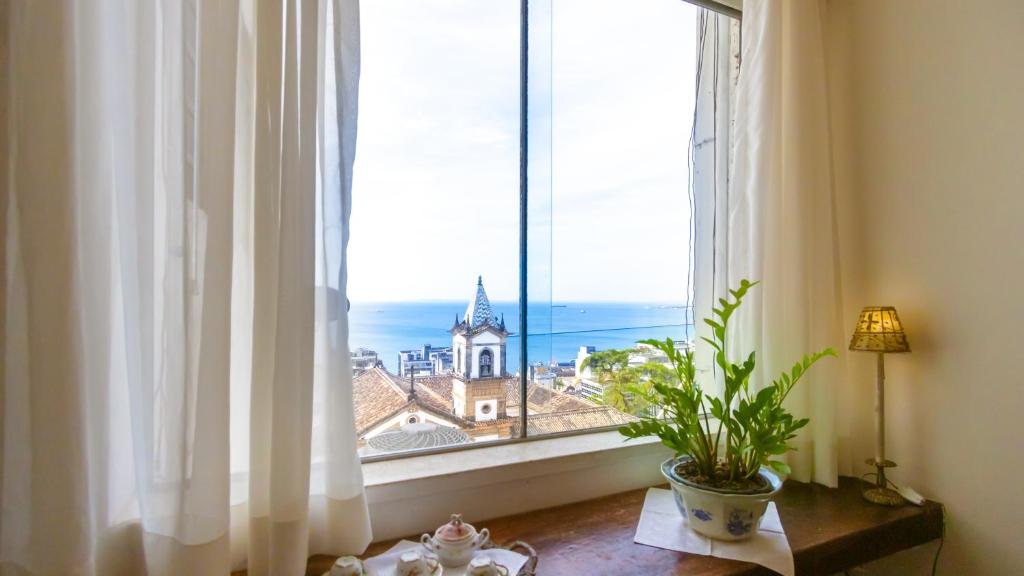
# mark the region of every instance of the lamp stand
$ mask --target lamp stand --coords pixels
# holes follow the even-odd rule
[[[875,414],[876,434],[875,457],[866,461],[866,463],[875,467],[876,471],[873,475],[876,477],[874,486],[863,491],[863,497],[872,503],[889,506],[897,506],[902,504],[904,500],[898,492],[891,488],[885,474],[885,468],[896,467],[895,463],[885,458],[884,391],[884,353],[878,351]]]

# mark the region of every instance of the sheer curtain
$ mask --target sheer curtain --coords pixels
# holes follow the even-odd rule
[[[717,101],[733,111],[733,129],[717,133],[715,150],[728,158],[728,165],[717,162],[715,194],[705,201],[703,213],[698,212],[698,229],[715,256],[704,264],[715,269],[703,299],[698,296],[698,311],[744,278],[763,282],[751,291],[736,318],[733,346],[744,354],[758,350],[758,368],[751,380],[759,386],[769,382],[804,354],[830,346],[842,352],[846,338],[842,328],[836,206],[833,193],[823,34],[823,3],[819,0],[746,0],[743,9],[740,61],[737,83],[724,85]],[[788,397],[789,409],[812,420],[795,441],[798,450],[787,455],[795,479],[836,486],[838,474],[851,472],[850,462],[840,459],[840,441],[846,428],[836,411],[837,396],[843,394],[843,357],[821,361]]]
[[[224,574],[248,564],[251,574],[302,574],[310,552],[360,552],[371,539],[355,445],[348,366],[344,255],[350,202],[358,74],[358,3],[354,0],[325,0],[136,2],[125,0],[84,0],[77,2],[8,2],[0,6],[0,119],[3,129],[0,192],[2,286],[0,368],[0,572],[7,574]]]

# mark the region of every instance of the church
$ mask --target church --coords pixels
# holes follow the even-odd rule
[[[455,415],[475,421],[492,421],[505,411],[506,404],[503,392],[503,383],[506,378],[506,349],[508,333],[505,327],[503,317],[500,321],[494,314],[482,283],[482,277],[479,277],[475,294],[462,319],[458,318],[450,330],[454,355],[454,366],[452,376]]]
[[[509,373],[507,362],[507,342],[509,335],[504,320],[495,314],[484,288],[482,277],[478,277],[475,292],[462,316],[457,315],[450,329],[453,356],[451,370],[445,374],[426,376],[397,376],[378,366],[362,372],[353,378],[353,390],[357,431],[361,453],[368,454],[444,446],[519,436],[521,399],[519,376]],[[612,408],[531,383],[527,390],[528,434],[534,435],[625,424],[636,419]]]

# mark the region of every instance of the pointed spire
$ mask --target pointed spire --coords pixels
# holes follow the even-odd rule
[[[497,319],[494,314],[482,283],[482,275],[478,279],[478,283],[475,296],[468,306],[464,317],[468,328],[473,328],[484,325],[489,324],[493,326],[497,324]]]

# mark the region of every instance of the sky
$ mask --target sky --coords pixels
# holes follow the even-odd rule
[[[464,300],[474,293],[477,276],[482,275],[491,300],[518,300],[519,152],[519,0],[375,0],[361,3],[361,70],[359,119],[349,252],[349,297],[354,301]],[[531,4],[529,273],[531,300],[662,302],[684,302],[688,252],[687,148],[693,111],[697,8],[678,0],[540,0]]]

